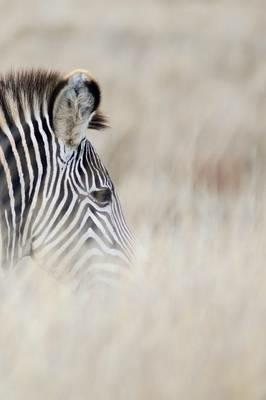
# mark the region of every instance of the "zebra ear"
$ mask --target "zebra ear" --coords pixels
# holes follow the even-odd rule
[[[58,84],[56,89],[55,89],[52,101],[52,115],[53,127],[56,135],[63,140],[66,145],[70,147],[77,147],[85,136],[88,128],[97,129],[101,129],[106,126],[106,119],[98,110],[101,98],[100,88],[96,81],[91,76],[88,71],[80,70],[76,70],[69,74]]]

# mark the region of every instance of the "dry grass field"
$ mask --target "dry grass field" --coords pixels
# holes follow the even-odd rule
[[[262,1],[212,1],[144,0],[136,2],[128,0],[93,1],[89,0],[26,1],[0,0],[0,72],[23,67],[43,67],[68,71],[78,67],[89,68],[101,84],[103,95],[103,108],[110,118],[112,128],[104,134],[91,133],[91,140],[98,150],[117,186],[127,219],[139,242],[137,261],[132,276],[121,283],[108,298],[85,292],[73,293],[68,286],[55,281],[28,261],[13,273],[0,275],[0,399],[11,400],[75,400],[148,400],[213,400],[266,400],[266,267],[266,15],[266,3]]]

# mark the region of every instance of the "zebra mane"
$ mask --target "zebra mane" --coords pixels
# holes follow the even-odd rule
[[[30,70],[25,70],[14,72],[10,72],[0,77],[0,83],[1,91],[11,91],[15,98],[19,99],[22,91],[31,101],[31,97],[36,96],[42,98],[47,92],[51,94],[55,87],[58,83],[63,77],[59,72],[53,71],[48,71],[40,69],[36,70],[32,69]]]
[[[18,115],[27,112],[31,114],[33,113],[36,106],[40,109],[46,101],[51,122],[52,122],[52,110],[54,100],[62,86],[64,86],[66,79],[62,74],[56,71],[51,71],[40,69],[32,69],[14,72],[10,72],[4,75],[0,75],[0,127],[4,117],[7,124],[10,124],[17,119]],[[108,127],[108,123],[106,117],[102,114],[100,110],[96,110],[89,124],[88,128],[99,130]]]
[[[14,121],[14,116],[17,112],[26,111],[25,108],[30,112],[32,112],[35,105],[41,106],[46,99],[49,104],[50,99],[55,88],[62,78],[61,74],[57,72],[38,69],[39,70],[26,70],[15,72],[10,72],[4,75],[0,76],[0,107],[7,122],[13,119]]]

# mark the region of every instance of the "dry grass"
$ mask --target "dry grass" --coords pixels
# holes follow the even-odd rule
[[[0,279],[0,398],[10,400],[25,399],[190,399],[266,399],[265,304],[266,274],[265,264],[266,246],[265,172],[266,158],[266,84],[266,5],[260,1],[143,1],[136,5],[129,1],[114,0],[107,6],[101,1],[20,2],[11,0],[1,2],[0,46],[2,71],[15,67],[39,66],[69,70],[79,67],[89,68],[102,84],[105,111],[111,116],[112,129],[107,135],[92,134],[92,139],[106,163],[119,189],[128,220],[142,244],[132,278],[122,283],[113,293],[89,294],[84,291],[73,294],[69,288],[56,282],[48,275],[30,265]]]

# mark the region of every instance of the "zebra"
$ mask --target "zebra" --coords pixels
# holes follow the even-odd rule
[[[131,263],[134,256],[132,236],[125,221],[116,190],[107,170],[95,150],[90,140],[89,129],[101,130],[108,126],[107,119],[100,109],[101,97],[100,86],[87,70],[76,70],[65,76],[59,72],[38,69],[13,72],[0,76],[0,215],[2,267],[8,269],[18,263],[23,257],[30,256],[40,265],[51,272],[56,278],[62,278],[66,274],[72,278],[80,278],[90,274],[95,266],[102,263],[109,266],[105,273],[115,274],[122,265],[128,267]]]

